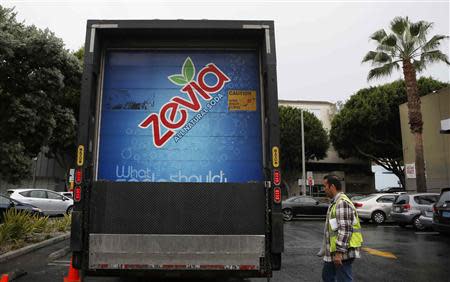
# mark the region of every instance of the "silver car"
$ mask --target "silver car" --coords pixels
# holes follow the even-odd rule
[[[10,197],[11,198],[24,203],[32,205],[42,210],[43,215],[58,215],[67,213],[71,213],[73,206],[73,200],[58,193],[50,190],[42,189],[11,189],[7,191]]]
[[[358,199],[353,201],[355,207],[358,213],[359,217],[363,222],[372,220],[375,224],[380,224],[386,221],[386,219],[390,216],[393,204],[398,195],[394,193],[379,193],[375,194],[371,194],[363,198]]]
[[[399,226],[403,227],[409,224],[413,225],[415,229],[420,230],[425,229],[420,220],[421,213],[428,211],[432,206],[439,198],[439,194],[435,193],[415,193],[413,194],[404,194],[399,196],[393,205],[393,210],[391,214],[392,219],[396,221]]]

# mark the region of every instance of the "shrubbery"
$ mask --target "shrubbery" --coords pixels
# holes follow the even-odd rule
[[[49,238],[53,233],[69,231],[71,222],[71,215],[66,215],[62,218],[52,218],[35,215],[15,209],[11,209],[3,214],[3,224],[0,225],[0,253],[21,247],[27,243],[32,243]]]

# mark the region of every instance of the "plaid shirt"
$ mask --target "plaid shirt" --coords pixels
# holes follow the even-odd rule
[[[337,232],[338,232],[336,244],[336,250],[341,253],[343,253],[343,260],[355,258],[360,258],[360,248],[348,248],[351,235],[353,231],[353,227],[352,226],[355,219],[355,211],[350,204],[343,200],[340,200],[336,205],[336,218],[338,227]],[[332,262],[332,255],[330,252],[330,234],[328,228],[329,221],[331,213],[331,209],[332,205],[336,203],[342,193],[338,193],[333,199],[328,209],[325,225],[325,252],[323,260],[327,262]]]

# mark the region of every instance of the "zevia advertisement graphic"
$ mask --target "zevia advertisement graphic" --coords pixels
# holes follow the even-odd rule
[[[261,115],[261,100],[259,74],[259,62],[256,52],[248,51],[109,51],[106,58],[101,109],[97,180],[148,182],[229,182],[238,183],[263,180]]]

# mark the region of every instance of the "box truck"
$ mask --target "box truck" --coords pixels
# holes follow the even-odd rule
[[[283,249],[283,225],[281,207],[279,133],[274,25],[271,21],[151,20],[88,20],[87,27],[80,107],[80,113],[71,234],[72,265],[80,270],[85,281],[94,276],[121,276],[210,277],[216,276],[271,277],[272,271],[280,269]]]

